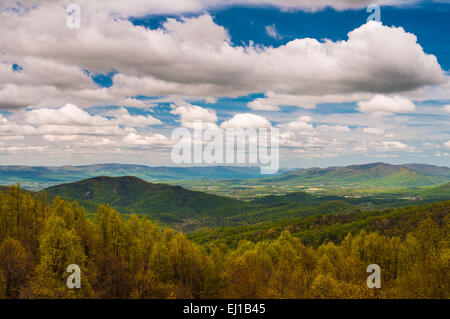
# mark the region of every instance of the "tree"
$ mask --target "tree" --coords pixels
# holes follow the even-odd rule
[[[32,273],[32,266],[31,257],[19,241],[13,238],[7,238],[0,246],[0,270],[3,275],[3,279],[5,280],[5,295],[9,298],[17,298],[20,294],[20,290],[27,282]]]
[[[46,222],[43,232],[40,237],[40,261],[36,269],[36,274],[32,281],[32,285],[29,293],[31,297],[67,298],[74,297],[88,297],[91,293],[91,287],[83,273],[87,273],[85,268],[86,257],[83,250],[80,239],[73,229],[68,229],[63,219],[57,216],[50,216]],[[82,271],[82,289],[68,289],[66,282],[68,276],[67,267],[72,264],[79,265]]]
[[[131,298],[150,299],[161,299],[174,298],[175,296],[173,292],[175,287],[171,284],[167,284],[163,283],[156,278],[151,270],[148,270],[144,272],[139,272],[136,276],[136,282],[135,287],[131,295]]]

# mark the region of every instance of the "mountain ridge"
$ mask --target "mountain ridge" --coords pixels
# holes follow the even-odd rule
[[[241,214],[256,205],[234,199],[186,189],[182,187],[158,183],[150,183],[133,176],[114,177],[100,176],[76,182],[63,184],[46,188],[45,192],[51,197],[59,196],[63,199],[71,201],[75,200],[87,209],[88,213],[93,214],[99,205],[110,205],[120,213],[126,215],[133,214],[144,215],[152,219],[169,224],[183,224],[208,218],[218,220],[237,214]]]
[[[124,176],[135,176],[142,179],[150,181],[187,180],[206,179],[229,179],[260,178],[260,167],[230,166],[211,166],[175,167],[161,166],[153,167],[142,165],[109,163],[107,164],[99,164],[75,166],[68,165],[62,166],[24,166],[18,165],[0,166],[0,184],[8,185],[20,182],[22,187],[33,190],[37,190],[59,184],[79,181],[85,179],[101,176],[111,176],[115,177]]]
[[[0,185],[10,185],[19,182],[23,188],[31,190],[40,190],[50,186],[73,182],[100,176],[134,176],[150,182],[190,180],[238,180],[251,179],[263,183],[273,183],[314,186],[353,187],[417,187],[439,185],[450,181],[450,168],[441,166],[409,163],[409,164],[396,165],[380,162],[359,165],[337,166],[322,168],[315,167],[282,172],[274,176],[261,178],[259,167],[227,166],[212,166],[174,167],[164,166],[152,167],[141,165],[112,163],[75,166],[22,166],[18,165],[10,166],[0,166]]]
[[[268,183],[299,184],[321,186],[373,187],[418,187],[436,185],[442,184],[450,181],[450,168],[423,164],[412,164],[396,165],[379,162],[366,164],[343,166],[336,166],[324,168],[316,168],[302,169],[282,174],[276,177],[263,179],[263,181]]]

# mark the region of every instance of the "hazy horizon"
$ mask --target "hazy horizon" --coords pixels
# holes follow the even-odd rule
[[[106,162],[97,162],[99,163],[94,163],[78,165],[69,164],[57,165],[35,165],[7,164],[0,164],[0,167],[50,167],[54,168],[73,167],[86,167],[100,165],[108,165],[139,166],[151,168],[159,168],[163,167],[172,168],[191,168],[212,167],[251,168],[260,168],[256,165],[240,165],[232,164],[228,165],[214,164],[206,165],[208,164],[186,165],[148,165],[132,163]],[[343,167],[368,165],[377,164],[384,164],[398,166],[415,164],[420,165],[425,165],[441,167],[450,168],[450,166],[446,165],[437,165],[428,163],[414,162],[407,162],[398,164],[396,163],[391,163],[383,161],[372,161],[374,162],[358,163],[352,163],[341,165],[318,166],[302,167],[289,167],[281,166],[280,170],[286,169],[291,170],[301,169],[318,168]]]

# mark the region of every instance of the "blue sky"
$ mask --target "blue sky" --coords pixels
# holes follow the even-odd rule
[[[367,9],[338,11],[330,8],[317,12],[285,12],[273,7],[232,7],[224,9],[208,11],[217,23],[225,27],[231,36],[233,43],[239,44],[252,42],[267,46],[279,46],[297,38],[308,37],[318,39],[345,40],[348,33],[366,22],[368,16]],[[442,67],[449,71],[450,67],[450,24],[449,20],[450,9],[448,4],[442,3],[424,3],[400,8],[387,6],[381,8],[381,17],[383,24],[391,26],[401,26],[407,31],[416,35],[425,52],[433,54],[437,56]],[[151,28],[158,28],[169,17],[178,18],[178,15],[161,15],[155,16],[151,15],[146,17],[130,18],[133,23]],[[267,34],[265,26],[275,25],[282,39],[274,39]],[[186,16],[198,15],[199,13]]]
[[[25,48],[6,46],[3,62],[15,76],[8,75],[0,93],[0,135],[3,127],[4,137],[0,145],[0,164],[83,164],[99,162],[116,162],[171,166],[168,154],[169,146],[151,142],[165,137],[169,140],[171,131],[178,126],[188,127],[193,113],[211,119],[212,124],[219,127],[239,114],[255,114],[289,135],[281,153],[281,165],[288,167],[328,166],[381,161],[394,163],[417,162],[448,166],[450,157],[450,92],[447,78],[450,70],[450,6],[448,2],[421,1],[410,5],[381,6],[381,19],[386,36],[398,36],[400,41],[405,40],[405,52],[387,37],[386,48],[379,38],[369,70],[354,68],[345,58],[332,56],[352,42],[358,47],[364,33],[375,34],[364,26],[369,15],[365,7],[338,10],[327,8],[312,12],[294,8],[289,9],[272,6],[219,5],[188,10],[173,8],[128,8],[118,20],[121,12],[111,8],[111,13],[96,17],[87,5],[81,7],[92,15],[73,40],[67,30],[51,32],[52,20],[41,27],[49,32],[49,38],[63,39],[61,52],[48,57],[45,46],[31,53]],[[302,69],[281,74],[260,73],[258,65],[233,75],[240,62],[230,59],[230,76],[227,72],[225,54],[243,54],[267,61],[269,54],[286,54],[286,47],[308,38],[317,40],[320,44],[308,43],[324,55],[324,62],[343,69],[329,75],[311,55],[307,57],[312,65],[302,78]],[[187,51],[164,67],[163,55],[177,54],[173,43],[184,43],[195,48],[215,43],[229,42],[227,52],[234,49],[235,53],[226,53],[205,59],[204,69],[194,52]],[[121,52],[102,50],[102,44],[109,45],[110,38],[97,40],[99,45],[91,48],[86,43],[103,28],[103,36],[115,33],[110,45]],[[378,69],[390,71],[389,55],[394,59],[400,59],[391,76],[364,76],[364,72],[378,73]],[[31,9],[29,15],[46,16],[51,9],[51,4]],[[106,133],[85,126],[102,124],[105,119],[109,121],[106,125],[117,125]],[[17,97],[1,92],[16,89],[30,91],[29,100],[22,94]],[[102,141],[106,151],[98,153],[92,149],[92,140]],[[26,18],[3,12],[5,19],[24,20],[24,31]],[[147,36],[164,42],[151,44],[142,43]],[[26,120],[33,109],[41,122]],[[413,46],[408,34],[416,35],[419,48]],[[45,63],[49,75],[35,71]],[[307,131],[291,132],[288,127],[302,127]],[[209,56],[218,53],[209,47],[204,47]],[[77,107],[59,111],[68,103]],[[195,29],[195,23],[206,25],[203,29]],[[48,116],[67,120],[48,121]],[[133,26],[126,26],[120,19],[132,22]],[[67,110],[75,111],[77,116],[65,114]],[[411,61],[402,61],[401,56],[411,57]],[[45,93],[37,93],[39,86],[44,87]],[[283,60],[278,69],[283,69],[287,64]],[[307,47],[298,53],[308,55]],[[355,62],[366,57],[356,55]],[[18,72],[24,78],[16,81]],[[129,40],[134,36],[142,42]],[[122,27],[123,40],[118,36]],[[173,45],[166,52],[165,45]],[[397,32],[396,26],[405,29]],[[269,63],[279,63],[276,58]],[[312,81],[309,86],[307,73]],[[437,61],[430,59],[433,54]]]

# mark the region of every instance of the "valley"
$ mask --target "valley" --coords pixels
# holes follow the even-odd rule
[[[56,196],[68,201],[76,201],[86,209],[87,216],[94,216],[99,205],[108,204],[126,218],[133,214],[145,216],[164,227],[170,227],[189,233],[224,227],[231,227],[261,224],[308,217],[313,215],[372,212],[378,210],[421,205],[436,202],[450,200],[449,168],[428,165],[408,164],[402,166],[379,163],[357,166],[291,171],[269,178],[249,178],[245,177],[254,173],[254,168],[232,167],[211,167],[203,170],[202,174],[193,179],[193,174],[198,172],[199,168],[151,168],[138,166],[98,165],[88,168],[94,173],[104,172],[111,173],[111,177],[104,176],[94,177],[37,190],[38,193],[46,193],[51,202]],[[161,182],[154,182],[142,179],[137,176],[114,176],[123,173],[134,173],[141,176],[144,171],[162,172],[173,179]],[[42,175],[31,173],[22,177],[31,180],[42,180]],[[3,174],[17,175],[19,171],[16,167],[10,172],[3,166]],[[186,179],[176,180],[177,174],[190,177]],[[222,179],[230,174],[235,177],[231,179]],[[383,181],[386,186],[379,186]]]

